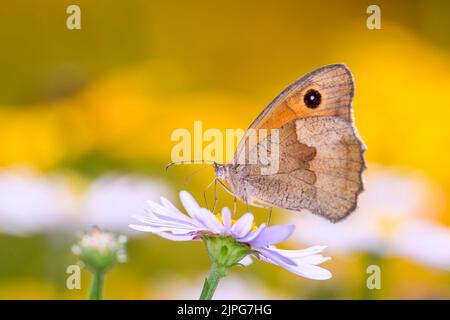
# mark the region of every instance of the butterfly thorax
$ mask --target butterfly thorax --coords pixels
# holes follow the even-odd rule
[[[214,168],[215,172],[217,178],[225,182],[228,186],[232,194],[239,199],[244,202],[250,202],[255,199],[251,198],[247,189],[248,186],[246,182],[244,169],[245,167],[241,165],[232,163],[228,163],[226,164],[215,164]]]
[[[232,178],[237,176],[236,173],[236,165],[232,164],[233,163],[230,163],[226,164],[214,164],[214,168],[215,172],[217,178],[227,183],[232,192],[235,192],[238,181],[236,181]]]

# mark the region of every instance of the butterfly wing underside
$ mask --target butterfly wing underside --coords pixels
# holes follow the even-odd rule
[[[299,211],[305,209],[322,216],[334,222],[341,220],[355,209],[358,196],[363,187],[361,174],[365,167],[363,154],[365,147],[358,134],[353,122],[352,103],[354,88],[352,75],[347,67],[339,64],[323,67],[301,78],[282,92],[257,118],[249,128],[254,129],[278,129],[279,163],[277,172],[270,174],[261,174],[262,164],[241,163],[238,159],[248,159],[268,146],[271,140],[270,134],[253,147],[249,143],[251,139],[247,133],[239,144],[233,162],[229,164],[229,173],[226,179],[234,193],[245,202],[259,202],[292,210]],[[312,108],[306,104],[305,95],[312,90],[320,95],[320,103]],[[270,153],[273,151],[264,149]]]

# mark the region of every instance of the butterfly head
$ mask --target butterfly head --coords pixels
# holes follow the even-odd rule
[[[215,163],[213,164],[216,177],[224,181],[227,174],[227,169],[226,165],[222,164]]]

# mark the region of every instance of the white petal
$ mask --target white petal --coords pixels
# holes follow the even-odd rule
[[[254,239],[250,242],[251,246],[255,248],[259,248],[279,243],[285,240],[294,232],[295,226],[291,224],[292,225],[280,225],[267,227]]]
[[[254,218],[252,214],[251,213],[247,213],[243,215],[233,224],[233,225],[231,229],[233,235],[238,239],[243,237],[246,236],[251,229],[253,225]]]
[[[152,211],[150,215],[152,215],[156,218],[162,220],[164,220],[171,223],[176,223],[186,225],[194,226],[196,225],[194,220],[189,217],[185,216],[185,218],[184,219],[180,219],[176,217],[165,215],[162,214],[156,211]]]
[[[195,226],[192,222],[186,221],[171,217],[163,216],[151,211],[146,211],[147,214],[143,216],[140,215],[136,215],[132,217],[140,220],[146,223],[153,225],[154,223],[158,224],[162,224],[178,226],[183,226],[187,227],[194,228]]]
[[[224,231],[226,235],[230,235],[231,233],[232,219],[230,210],[228,207],[224,207],[222,210],[222,219],[224,227]]]
[[[220,234],[223,233],[224,229],[223,225],[220,222],[214,214],[213,214],[208,210],[204,208],[200,208],[199,213],[199,218],[208,230],[211,231],[216,234]]]
[[[319,254],[315,255],[307,256],[301,258],[293,259],[297,264],[303,264],[318,265],[329,260],[331,260],[331,257],[325,257]]]
[[[191,230],[186,230],[178,229],[163,227],[156,227],[148,226],[136,225],[132,224],[128,226],[133,229],[138,231],[154,233],[163,232],[175,232],[181,234],[186,234],[192,232]]]
[[[160,232],[158,233],[154,233],[157,234],[159,236],[169,240],[176,241],[189,241],[193,240],[194,236],[195,235],[176,235],[169,233],[164,232]]]
[[[132,217],[134,218],[141,222],[148,224],[153,227],[166,227],[182,229],[196,229],[196,227],[191,224],[186,223],[182,222],[172,221],[166,221],[149,216],[141,216],[137,215]]]
[[[278,265],[284,268],[289,271],[306,278],[317,280],[326,280],[331,278],[332,274],[327,270],[323,268],[319,267],[315,265],[320,260],[317,256],[321,255],[306,256],[296,259],[294,265],[286,263],[281,260],[277,261],[268,256],[267,251],[271,251],[271,253],[277,253],[281,255],[279,250],[274,250],[274,248],[265,248],[266,252],[264,252],[260,259],[267,262]],[[323,261],[329,260],[329,258],[322,258]],[[308,262],[312,262],[314,264],[309,264]],[[259,252],[262,249],[258,249]]]
[[[253,262],[252,257],[251,259],[251,255],[248,255],[242,259],[242,260],[238,263],[246,267],[252,264]]]
[[[182,214],[182,212],[167,199],[166,198],[161,196],[160,199],[161,204],[168,209],[174,212],[178,212]]]
[[[257,250],[261,255],[267,258],[272,261],[276,264],[281,265],[287,265],[296,266],[296,263],[291,259],[280,254],[275,251],[271,250],[268,248],[261,248]]]
[[[190,220],[190,217],[189,217],[172,204],[169,200],[163,197],[160,197],[160,201],[162,205],[163,206],[175,214],[177,218]]]
[[[301,264],[296,267],[295,268],[291,266],[283,267],[286,269],[294,273],[306,278],[316,280],[327,280],[331,278],[332,276],[331,272],[321,267],[315,265]]]
[[[172,211],[164,206],[152,201],[147,201],[148,204],[151,211],[151,214],[157,215],[159,218],[163,219],[167,219],[181,221],[192,223],[194,222],[192,219],[185,215],[177,212],[178,211]]]
[[[327,246],[315,246],[301,250],[288,250],[278,249],[274,247],[270,249],[292,259],[298,264],[306,264],[317,265],[329,260],[331,260],[331,257],[325,257],[318,253],[322,252]]]
[[[252,231],[245,236],[239,239],[240,242],[249,243],[252,241],[265,229],[266,225],[264,223],[260,225],[256,230]]]
[[[180,192],[180,199],[183,205],[183,206],[187,212],[192,218],[196,219],[199,213],[200,207],[198,203],[196,201],[192,196],[191,194],[184,190]]]
[[[293,258],[298,258],[302,257],[316,254],[322,252],[328,246],[313,246],[308,248],[299,250],[285,250],[276,248],[272,248],[274,249],[280,253],[288,257]]]

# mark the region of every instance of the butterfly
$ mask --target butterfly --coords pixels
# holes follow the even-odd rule
[[[233,159],[225,164],[214,164],[216,177],[227,184],[232,194],[245,203],[252,205],[264,204],[295,211],[307,210],[334,222],[340,221],[356,209],[358,197],[363,189],[362,173],[366,166],[364,158],[365,146],[358,133],[354,124],[352,103],[354,94],[354,82],[352,73],[343,63],[325,66],[305,75],[286,88],[268,105],[250,126],[239,143]],[[261,160],[251,162],[247,159],[259,159],[258,154],[267,152],[270,158],[278,157],[277,170],[273,172],[267,172],[267,163]]]

